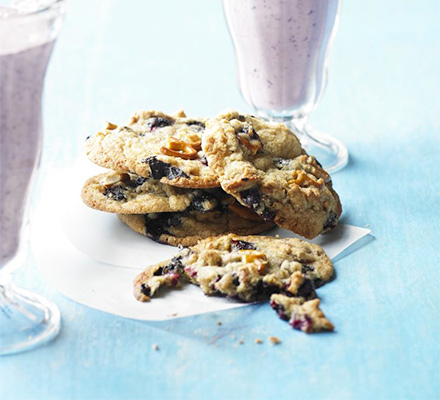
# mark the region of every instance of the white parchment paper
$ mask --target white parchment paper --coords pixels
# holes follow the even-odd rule
[[[156,243],[132,231],[119,220],[116,215],[90,209],[81,202],[80,195],[81,187],[86,179],[103,171],[82,158],[75,166],[67,170],[59,170],[48,173],[42,193],[40,203],[33,218],[32,229],[32,242],[34,254],[41,270],[47,279],[63,294],[80,303],[96,309],[124,317],[142,320],[161,320],[229,309],[246,305],[228,299],[206,296],[194,285],[185,285],[181,290],[168,290],[148,303],[137,302],[132,295],[132,282],[137,273],[150,264],[170,258],[177,252],[176,248]],[[321,245],[332,259],[371,232],[367,229],[340,224],[335,230],[312,241]],[[268,234],[285,237],[294,236],[291,232],[281,229],[275,229]]]

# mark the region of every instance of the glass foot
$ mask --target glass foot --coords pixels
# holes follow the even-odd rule
[[[295,134],[308,154],[314,156],[317,160],[327,172],[332,173],[340,170],[347,165],[349,158],[348,150],[342,142],[332,136],[319,132],[314,131],[310,126],[307,117],[293,118],[290,116],[275,117],[259,112],[259,115],[266,119],[287,125]]]
[[[288,122],[290,126],[301,142],[307,153],[315,157],[327,172],[335,172],[340,170],[347,165],[349,156],[346,146],[339,140],[329,135],[314,131],[307,122],[306,118],[294,119]]]
[[[316,158],[327,172],[335,172],[340,170],[346,166],[348,162],[348,151],[346,147],[342,142],[327,134],[312,132],[308,129],[304,134],[298,135],[301,142],[307,153],[316,157]]]
[[[4,285],[0,282],[0,356],[32,349],[51,340],[58,334],[60,326],[60,313],[58,309],[54,304],[43,297],[34,293],[18,288],[9,283]]]

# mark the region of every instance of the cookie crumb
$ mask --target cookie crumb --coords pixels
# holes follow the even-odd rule
[[[240,344],[244,344],[244,341],[240,339],[238,342]]]
[[[114,130],[118,127],[117,125],[112,123],[108,121],[106,121],[106,125],[105,129],[110,130]]]
[[[263,340],[259,338],[256,338],[255,341],[256,344],[260,344],[263,343]]]
[[[281,343],[281,340],[278,338],[274,336],[269,336],[268,338],[272,345],[277,345]]]
[[[176,317],[178,314],[179,313],[175,313],[171,314],[172,317]]]
[[[218,320],[217,325],[221,326],[223,324],[221,323],[223,322],[219,321]]]
[[[156,351],[160,350],[159,349],[159,347],[156,343],[152,345],[152,349]]]

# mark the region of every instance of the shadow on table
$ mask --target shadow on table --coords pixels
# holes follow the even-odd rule
[[[234,309],[230,309],[222,311],[206,313],[193,316],[164,321],[134,321],[136,322],[160,330],[189,339],[203,341],[207,344],[214,344],[221,339],[228,337],[237,343],[241,340],[245,340],[251,335],[255,334],[254,328],[262,325],[255,322],[256,320],[261,318],[261,312],[264,313],[268,312],[273,313],[268,301],[265,301]]]

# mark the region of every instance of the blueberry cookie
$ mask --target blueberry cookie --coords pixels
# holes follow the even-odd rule
[[[239,234],[256,234],[264,232],[274,227],[274,224],[263,220],[255,214],[253,220],[243,218],[243,217],[228,209],[223,209],[222,211],[200,212],[195,211],[179,213],[179,212],[150,213],[142,215],[134,215],[118,214],[119,218],[134,231],[149,237],[157,242],[175,246],[194,246],[199,240],[232,232]]]
[[[94,209],[121,214],[135,214],[190,211],[207,212],[221,209],[237,201],[232,196],[228,195],[220,188],[204,189],[185,189],[164,184],[157,180],[142,177],[129,173],[108,172],[89,179],[84,185],[81,196],[85,204]]]
[[[333,189],[329,175],[323,170],[315,158],[306,154],[295,135],[283,124],[271,123],[249,115],[244,115],[231,111],[207,121],[207,127],[202,138],[202,147],[210,167],[218,177],[223,190],[232,195],[242,204],[250,208],[267,220],[273,221],[278,225],[310,239],[333,228],[337,223],[342,210],[338,195]]]
[[[272,293],[281,293],[291,297],[300,297],[307,300],[316,297],[315,288],[330,280],[334,271],[332,264],[321,247],[295,238],[279,238],[260,236],[239,236],[230,234],[203,240],[193,247],[183,249],[180,253],[167,263],[162,264],[164,273],[173,272],[184,276],[185,279],[199,286],[206,295],[221,295],[241,300],[246,302],[269,298]],[[157,277],[162,274],[156,272],[152,274],[151,270],[158,271],[157,266],[150,266],[135,279],[134,288],[135,297],[139,300],[144,301],[149,300],[152,294],[151,286],[157,287]]]
[[[90,160],[99,165],[120,172],[131,172],[143,177],[149,177],[174,186],[189,188],[210,188],[219,186],[217,178],[208,166],[201,148],[201,139],[204,133],[206,120],[202,118],[187,118],[183,112],[171,116],[158,111],[145,111],[134,114],[128,125],[118,127],[116,124],[108,123],[106,129],[86,139],[86,153]]]
[[[178,260],[172,260],[165,261],[149,267],[138,277],[143,281],[138,283],[139,290],[135,289],[135,297],[140,301],[147,301],[158,292],[161,287],[175,288],[180,287],[181,265]]]
[[[273,294],[270,299],[270,306],[277,312],[281,319],[286,320],[295,329],[309,333],[323,331],[333,331],[335,326],[327,319],[319,307],[320,303],[320,299],[315,299],[307,301],[301,297],[290,297],[280,294]]]

